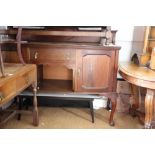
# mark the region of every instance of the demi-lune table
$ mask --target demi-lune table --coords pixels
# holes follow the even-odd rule
[[[135,85],[139,87],[143,87],[147,89],[145,99],[145,113],[144,128],[152,128],[152,127],[154,123],[153,119],[154,111],[154,105],[155,85],[155,71],[152,70],[147,67],[142,67],[137,65],[132,62],[123,62],[119,64],[119,72],[122,77],[131,84]],[[139,106],[139,104],[138,102],[133,102],[135,103],[131,106],[136,110]]]

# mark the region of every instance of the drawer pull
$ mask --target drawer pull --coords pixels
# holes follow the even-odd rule
[[[34,59],[37,59],[38,57],[38,52],[35,52],[34,57]]]

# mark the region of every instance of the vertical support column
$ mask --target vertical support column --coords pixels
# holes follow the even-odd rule
[[[38,107],[37,104],[38,106],[37,99],[37,94],[36,96],[37,90],[37,82],[34,82],[32,86],[33,88],[33,124],[36,126],[38,126],[39,122],[38,113]]]
[[[139,107],[139,97],[140,93],[138,92],[140,92],[139,87],[132,84],[130,84],[130,87],[133,99],[133,105],[132,103],[131,107],[133,110],[137,110]]]
[[[17,42],[17,51],[19,58],[20,61],[24,66],[25,64],[21,51],[21,37],[22,31],[22,27],[19,27],[18,30],[16,38]]]
[[[147,88],[147,93],[145,99],[145,122],[144,127],[147,129],[152,128],[152,123],[154,112],[154,90],[148,89]]]
[[[5,77],[5,73],[4,68],[3,58],[1,48],[1,43],[0,45],[0,68],[2,75],[2,77]]]

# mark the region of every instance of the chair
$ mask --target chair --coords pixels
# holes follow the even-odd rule
[[[22,27],[18,27],[17,32],[15,31],[11,31],[13,32],[6,30],[2,30],[1,29],[0,34],[7,35],[7,38],[5,39],[1,39],[0,42],[0,69],[2,74],[2,78],[3,77],[7,76],[5,74],[5,72],[3,59],[2,50],[2,45],[5,44],[16,44],[17,46],[17,51],[20,62],[24,65],[25,65],[25,63],[22,56],[21,49],[21,43],[25,43],[25,41],[21,41]],[[9,37],[12,35],[16,35],[16,37],[15,38]]]

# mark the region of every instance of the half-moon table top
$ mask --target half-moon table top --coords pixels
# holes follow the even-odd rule
[[[132,63],[134,62],[121,62],[119,65],[119,72],[124,79],[133,84],[144,87],[152,89],[155,89],[155,71],[152,70],[146,67],[138,66],[139,65]]]

